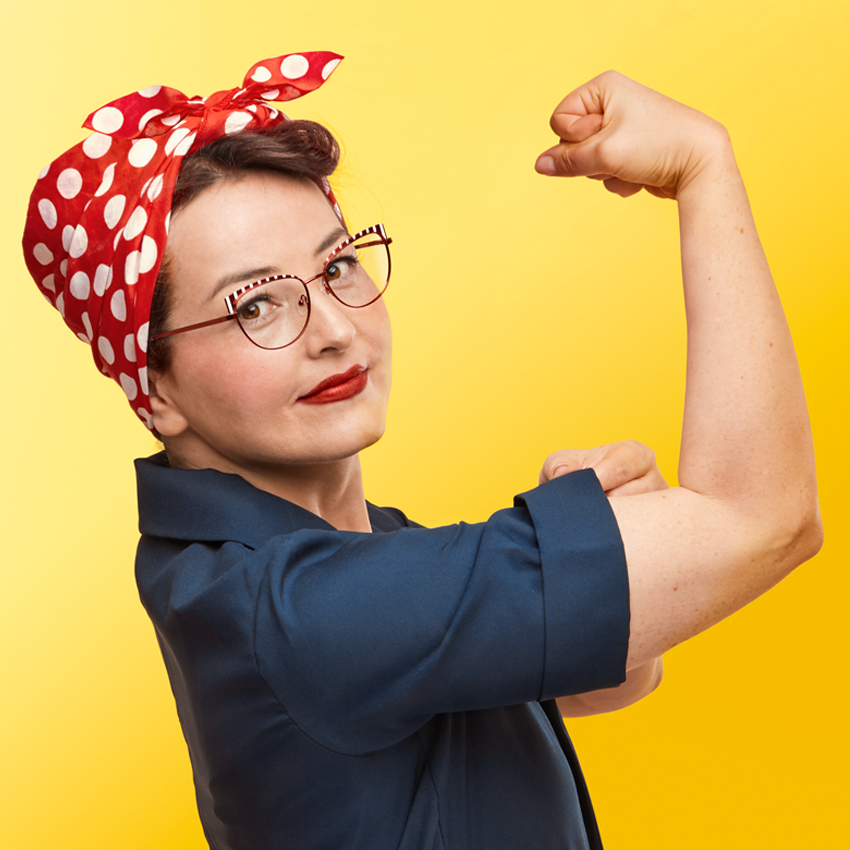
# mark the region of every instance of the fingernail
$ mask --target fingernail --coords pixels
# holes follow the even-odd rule
[[[535,165],[535,170],[539,173],[547,175],[553,175],[556,173],[554,159],[550,156],[541,156],[537,161]]]

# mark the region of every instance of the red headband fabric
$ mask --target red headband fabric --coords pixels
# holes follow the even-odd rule
[[[135,412],[148,428],[152,427],[146,364],[151,299],[166,243],[174,187],[183,158],[217,138],[246,130],[270,128],[288,119],[267,102],[293,100],[320,87],[344,57],[329,51],[285,55],[256,63],[247,73],[240,88],[217,92],[207,97],[188,97],[176,89],[156,85],[115,100],[92,113],[83,124],[94,132],[42,170],[31,196],[23,240],[26,264],[38,287],[78,337],[90,345],[97,368],[120,384]],[[327,195],[341,217],[329,185],[324,187]]]

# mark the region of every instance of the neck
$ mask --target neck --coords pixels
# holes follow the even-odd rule
[[[273,464],[246,467],[218,456],[211,463],[209,458],[193,457],[177,450],[166,440],[165,446],[171,467],[192,469],[213,468],[226,473],[238,474],[254,486],[300,506],[323,519],[339,530],[366,532],[371,531],[363,488],[360,460],[357,454],[342,459],[318,463],[285,466]]]

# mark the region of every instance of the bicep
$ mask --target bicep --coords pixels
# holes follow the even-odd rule
[[[638,667],[738,610],[776,582],[775,559],[781,558],[786,547],[773,530],[741,505],[711,498],[683,488],[609,500],[622,536],[629,576],[631,621],[628,669]]]

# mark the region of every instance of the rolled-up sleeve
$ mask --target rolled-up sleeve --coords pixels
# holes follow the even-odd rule
[[[390,533],[368,535],[307,529],[269,541],[250,555],[252,576],[259,574],[254,621],[254,652],[260,673],[294,723],[320,744],[338,752],[360,754],[387,747],[411,735],[436,714],[488,708],[617,685],[624,679],[629,627],[628,583],[621,539],[612,512],[593,472],[566,475],[517,498],[513,508],[498,512],[485,523],[430,529],[406,528]]]
[[[554,480],[516,498],[516,503],[526,505],[536,532],[539,547],[543,586],[545,639],[545,655],[541,700],[615,686],[624,681],[630,625],[629,588],[623,545],[614,514],[592,470],[581,470]],[[576,663],[580,665],[581,676],[577,676]]]

